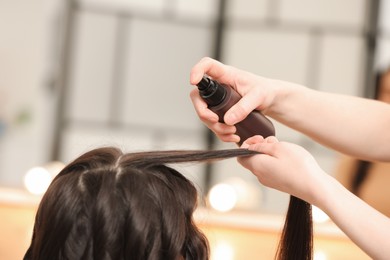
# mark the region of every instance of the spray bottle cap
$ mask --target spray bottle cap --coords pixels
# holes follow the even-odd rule
[[[197,85],[200,95],[205,101],[209,106],[215,106],[221,103],[224,99],[226,95],[226,89],[217,82],[205,76],[204,75],[202,79]]]

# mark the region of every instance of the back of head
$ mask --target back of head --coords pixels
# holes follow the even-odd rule
[[[194,223],[192,217],[197,201],[197,191],[193,184],[178,172],[166,164],[172,163],[199,162],[253,155],[258,152],[241,149],[231,149],[215,151],[160,151],[124,154],[116,148],[99,148],[86,153],[65,167],[52,182],[40,203],[36,217],[31,244],[23,259],[72,259],[130,259],[137,260],[172,259],[201,260],[209,258],[209,248],[207,240]],[[311,206],[305,202],[292,196],[276,259],[312,259],[312,249]]]
[[[37,213],[31,245],[24,259],[207,259],[209,254],[208,244],[206,239],[193,223],[192,215],[197,203],[197,193],[193,184],[175,170],[163,164],[156,163],[157,158],[164,158],[168,155],[157,152],[148,156],[150,163],[145,160],[136,160],[141,156],[132,154],[123,154],[120,150],[113,148],[103,148],[94,150],[83,155],[63,169],[53,181],[42,199]]]

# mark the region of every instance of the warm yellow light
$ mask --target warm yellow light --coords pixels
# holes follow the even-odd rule
[[[327,260],[327,257],[325,253],[321,251],[316,251],[315,253],[314,251],[313,260]]]
[[[321,223],[325,222],[329,220],[329,216],[327,214],[317,207],[313,205],[312,207],[312,211],[313,221],[317,223]]]
[[[218,242],[215,247],[212,248],[211,253],[212,251],[212,255],[211,259],[214,260],[221,260],[219,259],[228,260],[233,260],[234,258],[234,250],[232,246],[228,243],[221,241],[222,242]]]
[[[27,172],[24,178],[24,184],[27,190],[32,193],[38,195],[43,194],[47,189],[52,179],[52,177],[49,171],[42,167],[34,167]]]
[[[260,207],[262,202],[261,201],[262,195],[260,187],[257,181],[255,183],[236,177],[225,179],[223,183],[227,184],[234,188],[237,195],[237,201],[234,208],[242,210],[258,210]]]
[[[209,202],[212,208],[219,211],[224,212],[231,211],[229,210],[233,209],[237,202],[237,193],[235,189],[230,185],[222,183],[216,185],[210,190],[209,195]]]
[[[57,161],[51,161],[40,167],[35,167],[29,170],[26,174],[24,178],[24,184],[27,190],[32,193],[38,195],[45,193],[53,178],[63,169],[65,165],[61,162]]]

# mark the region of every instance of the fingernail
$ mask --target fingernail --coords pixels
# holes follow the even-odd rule
[[[199,80],[200,82],[203,76],[203,74],[198,72],[195,74],[196,83],[199,83]]]
[[[193,86],[194,85],[197,83],[196,80],[198,77],[198,73],[192,72],[190,76],[190,82]]]
[[[211,121],[216,123],[220,120],[219,119],[218,115],[212,114],[210,118]]]
[[[224,121],[225,119],[226,124],[230,125],[234,125],[235,124],[237,120],[237,116],[233,113],[227,113],[225,116]]]

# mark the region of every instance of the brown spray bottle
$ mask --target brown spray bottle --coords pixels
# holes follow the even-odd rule
[[[219,121],[222,122],[225,114],[229,109],[241,99],[241,96],[234,90],[230,87],[222,84],[205,76],[202,79],[197,85],[200,95],[208,105],[208,108],[219,116]],[[240,138],[239,146],[246,140],[246,139],[255,135],[260,135],[266,138],[266,137],[275,135],[275,128],[271,121],[258,111],[252,111],[245,119],[235,125],[237,130],[236,133]]]

